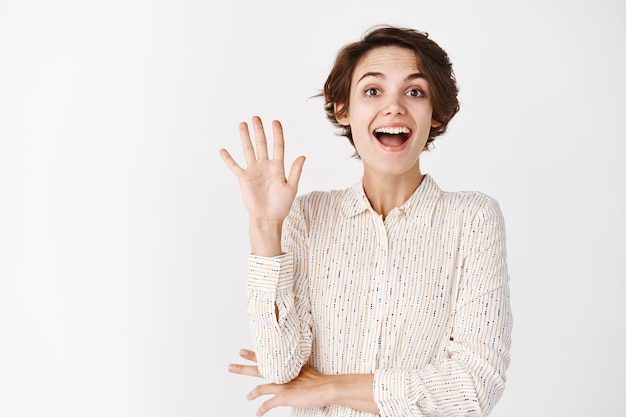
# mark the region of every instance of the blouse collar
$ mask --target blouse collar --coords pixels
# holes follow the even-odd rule
[[[433,209],[435,203],[443,192],[429,174],[425,174],[420,184],[415,191],[406,202],[391,211],[399,211],[411,216],[416,215],[422,210],[426,210]],[[355,184],[348,190],[349,195],[345,202],[347,202],[343,210],[346,217],[353,217],[365,211],[375,212],[365,194],[362,180]]]

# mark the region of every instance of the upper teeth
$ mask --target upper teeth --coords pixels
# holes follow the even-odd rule
[[[410,133],[410,130],[406,127],[381,127],[383,128],[376,129],[376,133],[396,134],[400,134],[402,133],[406,134]]]

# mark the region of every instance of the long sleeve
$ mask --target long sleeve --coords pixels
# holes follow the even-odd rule
[[[295,378],[311,354],[310,310],[305,288],[302,284],[307,270],[306,242],[307,238],[306,229],[299,202],[295,201],[289,217],[284,221],[283,246],[288,252],[281,256],[270,258],[250,255],[248,261],[248,315],[260,373],[268,380],[275,383],[285,383]],[[275,314],[278,307],[278,318]]]
[[[397,368],[379,369],[374,372],[374,394],[382,416],[483,416],[489,414],[503,392],[506,379],[505,372],[510,362],[509,352],[511,343],[512,317],[509,294],[504,222],[498,204],[490,198],[482,209],[476,213],[464,237],[460,250],[465,252],[453,315],[450,339],[445,348],[447,357],[437,363],[418,369],[410,370]]]

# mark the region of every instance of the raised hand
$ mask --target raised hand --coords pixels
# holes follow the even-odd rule
[[[284,156],[284,140],[282,126],[278,120],[272,121],[273,141],[273,154],[271,160],[268,154],[268,145],[263,125],[260,117],[256,116],[252,118],[255,141],[255,146],[253,146],[248,125],[245,121],[239,124],[239,130],[243,151],[246,162],[246,169],[242,168],[225,149],[220,149],[220,155],[227,166],[234,173],[238,180],[244,202],[249,214],[251,233],[251,243],[254,254],[256,245],[258,254],[265,255],[277,255],[281,251],[276,246],[276,238],[280,231],[283,221],[288,214],[295,198],[301,173],[305,158],[301,156],[296,159],[291,166],[288,177],[285,175]]]

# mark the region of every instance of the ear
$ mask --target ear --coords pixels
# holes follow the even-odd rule
[[[434,128],[440,127],[442,124],[441,122],[437,121],[434,119],[432,119],[431,122],[431,127]]]
[[[340,124],[344,126],[348,126],[350,124],[349,121],[349,115],[339,115],[338,112],[342,110],[345,104],[343,103],[333,103],[334,110],[335,116],[337,120]]]

